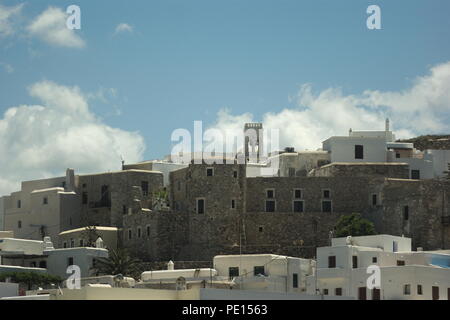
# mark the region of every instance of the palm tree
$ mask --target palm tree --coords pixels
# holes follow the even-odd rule
[[[137,259],[130,256],[128,252],[124,249],[119,249],[115,250],[111,250],[108,258],[100,258],[96,259],[95,267],[97,275],[101,274],[106,275],[116,275],[120,274],[124,276],[128,276],[137,277],[140,272],[140,260]]]

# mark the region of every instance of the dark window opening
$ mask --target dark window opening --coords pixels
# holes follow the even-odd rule
[[[377,205],[377,196],[378,195],[374,194],[372,196],[372,205],[375,206]]]
[[[122,212],[124,216],[127,212],[127,207],[124,205],[123,204],[122,211]]]
[[[128,230],[128,239],[131,240],[132,238],[132,230]]]
[[[271,190],[267,190],[266,192],[267,198],[271,199],[274,198],[274,191],[272,188]]]
[[[364,151],[363,145],[355,145],[355,159],[364,159],[364,153],[363,149]]]
[[[141,236],[141,228],[138,228],[137,231],[137,237],[140,238]]]
[[[288,176],[291,177],[295,177],[295,174],[296,172],[295,168],[289,168],[288,171]]]
[[[209,176],[213,176],[213,168],[207,168],[206,170],[206,174],[209,178]]]
[[[417,285],[417,294],[419,295],[423,295],[422,286],[423,285]]]
[[[68,266],[74,265],[74,258],[73,257],[69,257],[68,260]]]
[[[150,235],[150,226],[147,226],[146,229],[146,233],[148,238]]]
[[[293,206],[293,211],[296,212],[302,212],[304,211],[303,202],[304,201],[294,201]]]
[[[420,178],[420,170],[411,170],[411,179],[415,179],[419,180]]]
[[[357,256],[353,256],[352,259],[352,267],[355,268],[353,269],[358,268],[358,258]]]
[[[239,275],[239,267],[229,267],[229,278],[231,279],[235,277],[238,277]]]
[[[235,201],[233,198],[231,201],[231,209],[235,209]]]
[[[293,285],[292,283],[293,288],[298,288],[298,275],[299,274],[295,273],[293,275]]]
[[[17,203],[17,208],[21,208],[21,200],[18,200]]]
[[[264,266],[255,266],[254,269],[254,276],[261,275],[265,275],[265,270]]]
[[[325,199],[329,199],[330,197],[330,190],[323,190],[323,198]]]
[[[43,203],[44,205],[48,204],[48,198],[46,197],[43,198]]]
[[[409,220],[409,206],[404,206],[403,211],[404,220],[407,221]]]
[[[144,196],[148,196],[149,192],[149,186],[148,181],[141,181],[141,187],[143,195]]]
[[[100,202],[100,206],[104,207],[108,207],[110,204],[109,190],[109,186],[107,185],[103,185],[101,188],[101,195]]]
[[[342,288],[336,288],[335,291],[335,295],[338,296],[342,296]]]
[[[233,177],[236,178],[238,177],[238,173],[237,170],[234,170],[233,173]]]
[[[258,230],[260,233],[263,232],[263,228],[261,225],[258,229]]]
[[[410,295],[411,293],[411,286],[410,284],[406,284],[405,283],[404,288],[403,292],[404,290],[404,295]]]
[[[200,214],[204,214],[205,212],[205,200],[203,199],[198,199],[197,202],[197,213]]]
[[[302,193],[300,189],[295,189],[294,194],[294,198],[297,199],[301,199],[302,197]]]
[[[397,260],[397,266],[405,266],[405,261],[403,260]]]
[[[329,290],[327,289],[323,289],[323,293],[324,295],[328,295],[329,294]]]
[[[47,265],[46,261],[40,261],[39,264],[39,268],[46,268],[47,266]]]
[[[377,257],[373,257],[372,259],[372,263],[377,263]]]
[[[331,201],[322,201],[322,212],[328,213],[332,212],[332,206]]]
[[[275,201],[273,200],[266,200],[266,206],[265,211],[268,212],[275,212]]]
[[[19,229],[22,228],[22,222],[20,219],[18,222],[18,227]]]
[[[400,158],[400,154],[398,153],[396,153],[396,158]]]
[[[329,256],[328,259],[328,268],[336,268],[336,256]]]

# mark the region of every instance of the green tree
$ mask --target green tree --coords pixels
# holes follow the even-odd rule
[[[61,277],[48,274],[44,273],[30,272],[2,272],[0,275],[0,282],[4,282],[7,278],[11,279],[11,282],[16,283],[22,284],[27,286],[28,290],[32,290],[33,287],[46,287],[52,284],[58,285],[62,283],[63,279]]]
[[[370,221],[361,217],[360,213],[351,213],[353,214],[342,216],[340,217],[335,227],[335,237],[358,236],[372,235],[376,234],[374,224]]]
[[[124,249],[118,249],[116,250],[110,250],[108,258],[100,258],[96,259],[95,266],[95,270],[98,275],[116,275],[121,274],[125,276],[137,277],[140,272],[141,261],[130,256],[128,252]]]

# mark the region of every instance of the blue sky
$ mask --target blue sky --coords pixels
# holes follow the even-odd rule
[[[268,123],[283,123],[280,117],[309,108],[305,103],[318,106],[325,99],[327,103],[344,103],[349,116],[335,121],[343,124],[334,126],[314,116],[321,108],[309,110],[308,123],[316,123],[314,134],[298,133],[302,140],[313,141],[304,144],[298,143],[298,147],[320,146],[320,140],[329,135],[347,133],[341,129],[349,122],[363,126],[375,122],[370,129],[382,128],[384,115],[394,117],[393,127],[405,135],[445,131],[448,117],[447,95],[439,96],[430,108],[435,108],[436,113],[427,126],[402,124],[403,115],[397,112],[411,101],[420,103],[415,94],[405,101],[391,100],[390,94],[413,90],[418,78],[430,76],[429,83],[437,79],[444,82],[440,88],[447,88],[447,63],[450,59],[450,2],[446,0],[416,1],[348,0],[344,1],[318,0],[218,0],[102,1],[98,0],[74,1],[6,1],[0,1],[3,10],[23,4],[18,13],[11,15],[6,22],[13,28],[1,35],[1,10],[0,13],[0,114],[19,105],[40,105],[51,98],[40,93],[30,94],[30,87],[44,81],[71,88],[77,87],[88,103],[90,112],[98,118],[97,123],[128,132],[137,132],[142,139],[146,150],[131,158],[154,159],[169,153],[171,148],[170,135],[175,128],[193,129],[193,120],[202,120],[205,126],[217,125],[222,128],[248,119]],[[30,32],[29,26],[51,6],[64,9],[71,4],[80,5],[82,29],[73,32],[84,44],[81,48],[48,43],[39,33]],[[372,4],[380,5],[382,15],[382,30],[367,30],[366,25],[366,8]],[[382,103],[374,107],[372,94],[369,103],[363,93],[368,90],[383,93]],[[352,111],[346,102],[357,99],[358,110],[369,111],[349,121]],[[121,22],[131,28],[122,32],[114,32]],[[296,140],[285,138],[287,144],[296,144]],[[318,131],[317,127],[330,127],[329,131]],[[421,110],[414,112],[426,112],[427,104]],[[422,101],[430,101],[426,93]],[[38,175],[54,173],[48,170]],[[433,73],[436,66],[443,68]],[[300,121],[298,127],[305,127]]]

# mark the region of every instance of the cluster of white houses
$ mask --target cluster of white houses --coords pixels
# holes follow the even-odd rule
[[[81,288],[71,289],[66,287],[34,290],[18,296],[18,287],[10,283],[0,283],[0,295],[2,299],[54,299],[58,300],[85,299],[139,299],[158,300],[189,299],[212,300],[221,299],[248,300],[252,299],[269,300],[279,299],[302,300],[338,299],[381,300],[450,300],[450,251],[411,251],[411,239],[386,235],[333,238],[331,246],[317,248],[317,260],[269,254],[221,255],[214,257],[211,268],[176,269],[173,262],[169,261],[167,270],[144,271],[138,281],[118,275],[101,276],[97,277],[93,276],[95,258],[108,256],[108,251],[103,248],[84,248],[54,249],[49,238],[42,242],[10,238],[0,238],[0,251],[3,262],[0,266],[0,272],[7,270],[25,270],[35,272],[46,272],[67,278],[66,268],[73,263],[81,267],[82,273]],[[375,266],[379,268],[379,284],[368,288],[369,279],[373,274],[367,270]],[[34,261],[45,262],[34,268]]]

